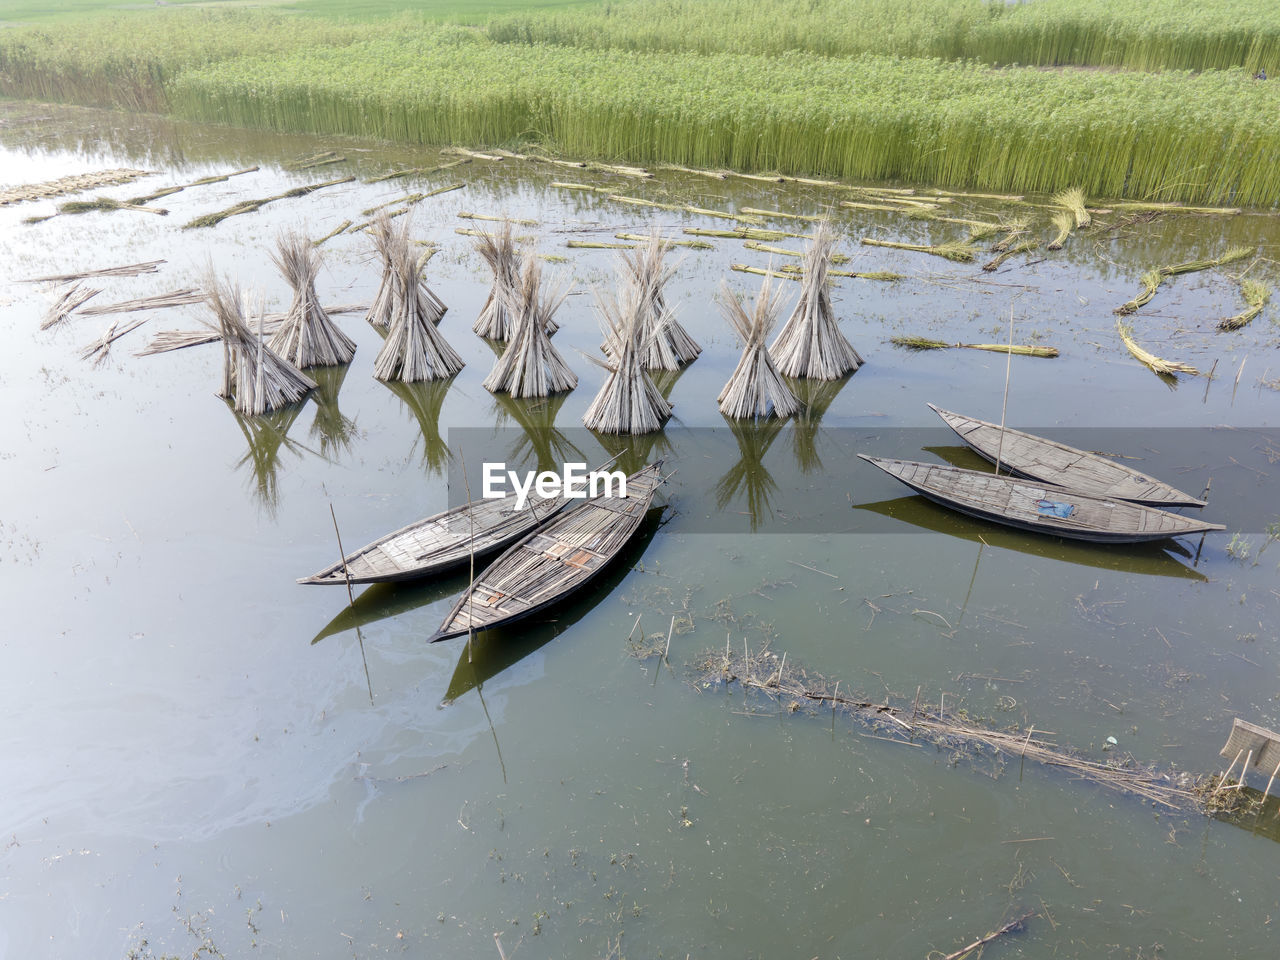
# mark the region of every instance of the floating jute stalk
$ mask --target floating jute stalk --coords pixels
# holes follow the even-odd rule
[[[1091,216],[1086,207],[1086,199],[1083,189],[1077,187],[1061,191],[1052,197],[1053,204],[1070,212],[1073,217],[1077,228],[1081,228],[1089,226],[1091,222]]]
[[[527,251],[524,256],[517,288],[507,294],[506,308],[511,318],[511,332],[509,344],[482,385],[492,393],[503,392],[516,397],[544,397],[551,393],[566,392],[576,387],[578,379],[551,342],[548,329],[554,313],[567,295],[567,290],[548,291],[543,289],[541,265],[535,251]]]
[[[827,221],[821,221],[816,228],[814,239],[804,253],[800,296],[797,305],[770,347],[769,352],[779,372],[784,376],[833,380],[858,369],[863,360],[839,329],[834,315],[828,276],[837,235]]]
[[[652,339],[661,333],[646,324],[645,288],[624,276],[616,294],[608,294],[596,288],[596,302],[601,328],[605,338],[604,351],[607,361],[587,358],[608,370],[610,374],[583,416],[583,422],[588,429],[611,434],[644,434],[659,431],[672,414],[672,406],[659,390],[642,361],[650,346],[644,338]]]
[[[893,336],[890,341],[895,345],[914,350],[925,350],[959,348],[1046,358],[1054,358],[1060,355],[1057,347],[1014,344],[985,344],[953,343],[911,335]]]
[[[356,343],[335,324],[319,301],[315,286],[315,280],[322,261],[321,254],[310,241],[297,231],[284,231],[277,238],[277,251],[272,254],[272,259],[293,290],[293,299],[283,322],[270,339],[270,346],[277,353],[300,369],[316,366],[336,366],[350,362],[356,350]]]
[[[1059,210],[1052,218],[1052,223],[1058,232],[1054,238],[1048,245],[1048,250],[1057,250],[1062,248],[1065,242],[1075,227],[1074,216],[1069,210]]]
[[[925,253],[945,258],[954,262],[968,263],[974,261],[978,251],[972,244],[958,241],[952,241],[938,245],[918,244],[893,241],[887,241],[864,237],[860,242],[864,245],[874,246]]]
[[[720,411],[727,417],[737,419],[786,418],[800,410],[800,403],[784,382],[766,348],[766,341],[777,321],[782,308],[784,296],[782,288],[774,288],[771,277],[765,276],[750,313],[726,282],[722,282],[721,309],[726,319],[742,341],[743,351],[735,370],[717,398]]]
[[[1015,245],[1006,248],[997,253],[992,259],[983,265],[982,269],[987,272],[993,272],[1009,259],[1018,254],[1031,252],[1039,248],[1040,240],[1036,238],[1030,238]]]
[[[408,220],[395,229],[384,216],[375,225],[374,237],[386,269],[375,306],[386,321],[387,337],[374,363],[374,376],[380,380],[427,381],[450,377],[462,369],[465,363],[446,341],[436,326],[446,309],[420,279],[420,261],[412,247],[408,234]]]
[[[264,340],[259,317],[259,329],[255,334],[246,320],[241,293],[238,287],[210,272],[205,284],[206,301],[214,314],[218,327],[224,355],[223,378],[217,395],[233,401],[237,412],[250,416],[258,416],[301,400],[317,384],[271,350]]]
[[[1241,283],[1241,293],[1249,308],[1239,314],[1220,320],[1216,326],[1222,330],[1236,330],[1248,324],[1261,312],[1271,295],[1271,289],[1266,283],[1250,279],[1243,279]]]
[[[1143,348],[1133,339],[1131,328],[1122,321],[1117,319],[1117,330],[1123,342],[1130,353],[1142,363],[1158,374],[1169,376],[1173,376],[1179,373],[1184,373],[1192,375],[1199,375],[1200,371],[1192,365],[1177,361],[1169,361],[1156,356]]]
[[[1152,299],[1164,280],[1164,276],[1160,270],[1152,269],[1143,274],[1140,279],[1143,290],[1133,298],[1114,310],[1116,315],[1127,315],[1134,312]]]

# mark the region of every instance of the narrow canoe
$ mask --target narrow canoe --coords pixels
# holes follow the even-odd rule
[[[625,497],[600,494],[530,534],[503,553],[477,577],[454,606],[429,642],[434,642],[512,622],[542,610],[584,586],[616,556],[636,532],[662,480],[660,459],[627,477]]]
[[[1070,488],[1095,497],[1118,499],[1156,507],[1205,506],[1205,502],[1173,487],[1105,457],[1031,434],[1005,427],[1002,445],[999,425],[951,412],[930,403],[930,407],[977,453],[994,463],[999,456],[1000,465],[1017,475]]]
[[[1125,543],[1148,541],[1224,529],[1222,525],[1208,523],[1139,504],[1091,496],[1058,485],[961,469],[956,467],[902,460],[874,458],[858,455],[934,502],[975,517],[1025,530],[1092,542]]]
[[[296,582],[304,584],[343,585],[347,583],[358,584],[409,580],[469,565],[474,552],[475,559],[487,558],[551,517],[570,501],[563,497],[541,497],[531,490],[523,509],[516,510],[514,494],[499,498],[476,500],[424,519],[388,534],[348,555],[345,559]]]

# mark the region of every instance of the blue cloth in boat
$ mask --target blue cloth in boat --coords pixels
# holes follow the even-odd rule
[[[1047,500],[1042,500],[1037,501],[1037,510],[1040,515],[1061,518],[1069,518],[1076,508],[1073,504]]]

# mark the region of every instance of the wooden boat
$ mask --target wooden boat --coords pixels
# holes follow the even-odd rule
[[[999,458],[1000,465],[1017,475],[1070,488],[1095,497],[1110,498],[1159,507],[1206,506],[1205,502],[1180,491],[1171,486],[1103,456],[1007,427],[1002,430],[999,425],[950,412],[930,403],[930,407],[977,453],[993,463]]]
[[[1011,528],[995,529],[988,523],[955,511],[941,510],[920,496],[909,494],[895,499],[852,504],[853,508],[893,519],[918,530],[943,535],[1000,550],[1010,550],[1031,558],[1044,559],[1096,569],[1127,574],[1186,579],[1202,583],[1208,580],[1205,574],[1183,562],[1192,560],[1194,554],[1175,539],[1152,543],[1118,544],[1110,550],[1098,550],[1088,543],[1037,536],[1026,531]],[[870,529],[880,533],[883,529],[877,525]]]
[[[1123,543],[1140,542],[1224,529],[1222,525],[1208,523],[1139,504],[1086,495],[1063,486],[935,464],[872,457],[858,455],[931,500],[965,514],[1025,530],[1092,542]]]
[[[651,503],[658,486],[663,482],[660,459],[627,477],[625,497],[601,494],[535,531],[503,553],[478,576],[454,606],[429,642],[433,642],[512,622],[542,610],[584,586],[614,558],[635,533]]]
[[[499,498],[476,500],[424,519],[388,534],[348,555],[345,559],[296,582],[304,584],[344,585],[349,581],[354,584],[409,580],[450,570],[469,564],[474,553],[475,559],[487,558],[551,517],[570,501],[563,497],[541,497],[531,490],[524,508],[516,511],[514,494]]]

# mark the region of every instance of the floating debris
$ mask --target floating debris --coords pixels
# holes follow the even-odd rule
[[[411,168],[391,172],[365,180],[365,183],[370,184],[382,182],[394,179],[409,177],[422,177],[463,164],[472,162],[470,157],[464,157],[438,166],[427,168]]]
[[[1089,226],[1091,222],[1091,216],[1086,207],[1086,199],[1083,189],[1078,187],[1064,190],[1054,195],[1051,199],[1052,205],[1062,208],[1071,213],[1074,218],[1076,227],[1081,228]]]
[[[269,341],[271,349],[298,368],[337,366],[350,362],[356,350],[356,343],[334,324],[319,301],[314,283],[322,261],[320,253],[300,232],[286,230],[277,237],[277,251],[272,254],[272,259],[294,292],[292,303],[283,321]]]
[[[284,169],[299,171],[346,161],[346,158],[337,155],[335,151],[326,151],[311,156],[299,158],[293,161],[283,164]]]
[[[115,168],[97,172],[68,176],[49,181],[12,187],[0,191],[0,206],[49,198],[94,188],[124,184],[152,174],[148,171],[124,168]]]
[[[319,247],[329,240],[345,231],[352,226],[352,220],[345,220],[336,228],[328,234],[318,239],[312,241],[313,246]]]
[[[793,250],[767,245],[755,240],[748,240],[744,242],[744,247],[762,252],[797,258],[802,258],[806,255],[804,251]],[[849,256],[831,251],[830,258],[830,263],[845,263],[851,260]]]
[[[937,245],[918,244],[881,240],[865,237],[860,241],[864,245],[874,246],[926,253],[944,258],[956,262],[966,263],[973,262],[978,252],[972,244],[959,241],[952,241]]]
[[[705,241],[695,240],[683,240],[668,238],[663,238],[666,243],[672,246],[676,246],[695,249],[714,249],[714,245]],[[622,232],[614,235],[618,239],[645,242],[649,240],[650,235]]]
[[[924,350],[962,348],[1045,358],[1054,358],[1061,355],[1056,347],[1014,344],[986,344],[952,343],[911,335],[890,337],[890,342],[898,346],[915,350]]]
[[[659,431],[672,414],[672,406],[659,390],[646,368],[644,358],[651,349],[651,341],[660,336],[660,331],[654,330],[650,318],[651,305],[646,287],[637,282],[630,264],[624,266],[618,292],[612,296],[596,288],[596,301],[600,323],[605,339],[604,350],[607,360],[589,359],[608,370],[610,374],[583,416],[583,422],[588,429],[610,434],[645,434]]]
[[[198,179],[190,183],[162,188],[149,194],[131,198],[125,202],[132,205],[142,205],[157,199],[178,193],[192,187],[228,181],[232,177],[238,176],[258,171],[259,167],[255,166],[219,175],[214,175]]]
[[[102,291],[98,288],[85,288],[78,282],[73,286],[66,290],[48,309],[45,316],[40,325],[40,330],[45,330],[64,322],[70,314],[83,304]]]
[[[119,339],[146,322],[150,318],[142,317],[128,322],[121,326],[121,320],[114,321],[102,336],[86,345],[81,352],[81,359],[88,360],[93,360],[95,366],[102,364],[107,359],[112,344]]]
[[[510,343],[482,384],[492,393],[504,392],[516,397],[540,397],[572,390],[579,380],[550,341],[548,326],[554,313],[567,295],[567,290],[544,290],[540,263],[534,251],[525,253],[518,284],[514,290],[509,292],[506,306],[511,318]]]
[[[353,182],[355,179],[352,175],[328,181],[293,188],[279,194],[260,199],[243,201],[226,209],[195,218],[184,225],[184,229],[211,227],[230,217],[253,212],[268,204],[279,200],[304,196],[327,187]]]
[[[421,262],[415,254],[409,238],[409,221],[403,221],[400,227],[394,227],[387,216],[381,215],[374,223],[374,243],[383,261],[384,269],[380,289],[367,318],[375,327],[386,327],[387,337],[374,363],[374,377],[382,381],[399,380],[412,382],[442,379],[457,373],[465,364],[436,328],[447,308],[430,290],[421,276]]]
[[[788,219],[815,222],[820,222],[826,219],[825,215],[805,215],[788,212],[747,207],[741,207],[740,212],[758,217]]]
[[[259,314],[257,335],[247,325],[240,288],[210,273],[205,285],[207,302],[217,321],[224,354],[223,379],[217,395],[233,401],[237,413],[255,417],[299,401],[317,384],[272,351],[263,340],[263,316]]]
[[[81,311],[81,316],[94,316],[170,308],[204,302],[206,296],[197,288],[186,288],[152,296],[93,307]]]
[[[987,272],[993,272],[1015,255],[1032,252],[1040,248],[1040,240],[1036,238],[1030,238],[1017,244],[1001,250],[989,261],[983,265],[982,269]]]
[[[632,243],[618,243],[603,241],[595,241],[571,240],[566,241],[566,246],[570,248],[583,249],[614,249],[627,250],[636,248],[636,244]]]
[[[785,418],[800,410],[800,404],[782,379],[766,347],[766,341],[779,317],[784,296],[780,287],[775,293],[770,276],[765,276],[750,314],[726,282],[722,283],[722,313],[743,342],[743,352],[738,364],[717,399],[722,414],[733,419]]]
[[[132,277],[147,273],[153,273],[158,272],[158,266],[166,262],[164,259],[135,264],[68,274],[28,278],[19,282],[35,283],[42,282],[61,283],[100,277]]]
[[[535,220],[484,214],[464,211],[460,211],[455,216],[465,219],[500,222],[530,226],[539,226],[539,221]]]
[[[765,697],[791,713],[839,712],[875,734],[904,743],[931,743],[950,754],[990,759],[997,771],[1011,761],[1029,761],[1065,771],[1075,778],[1133,796],[1169,809],[1213,812],[1203,797],[1203,786],[1215,778],[1193,778],[1189,773],[1167,774],[1139,764],[1131,757],[1105,762],[1091,760],[1074,750],[1051,741],[1033,726],[1027,730],[989,728],[967,718],[961,711],[953,715],[917,699],[898,706],[847,690],[846,686],[764,648],[751,652],[745,648],[732,652],[727,641],[724,650],[707,650],[694,662],[695,682],[703,690],[734,683]]]
[[[767,241],[776,241],[792,237],[806,239],[811,239],[810,235],[775,230],[752,228],[743,228],[732,230],[690,227],[684,227],[682,232],[689,235],[696,236],[735,239],[749,239]]]
[[[1271,297],[1271,288],[1264,282],[1246,278],[1241,281],[1241,293],[1249,308],[1237,315],[1220,320],[1217,325],[1218,329],[1226,331],[1239,329],[1251,322],[1263,309]]]
[[[1143,348],[1133,339],[1131,327],[1118,318],[1117,323],[1117,330],[1126,347],[1133,356],[1157,374],[1169,376],[1174,376],[1179,373],[1194,375],[1199,375],[1200,371],[1192,365],[1177,361],[1168,361],[1154,355]]]
[[[769,349],[778,371],[788,377],[834,380],[858,369],[863,362],[862,358],[841,332],[834,316],[828,277],[836,235],[826,220],[819,222],[813,240],[804,255],[801,292],[796,307]]]

